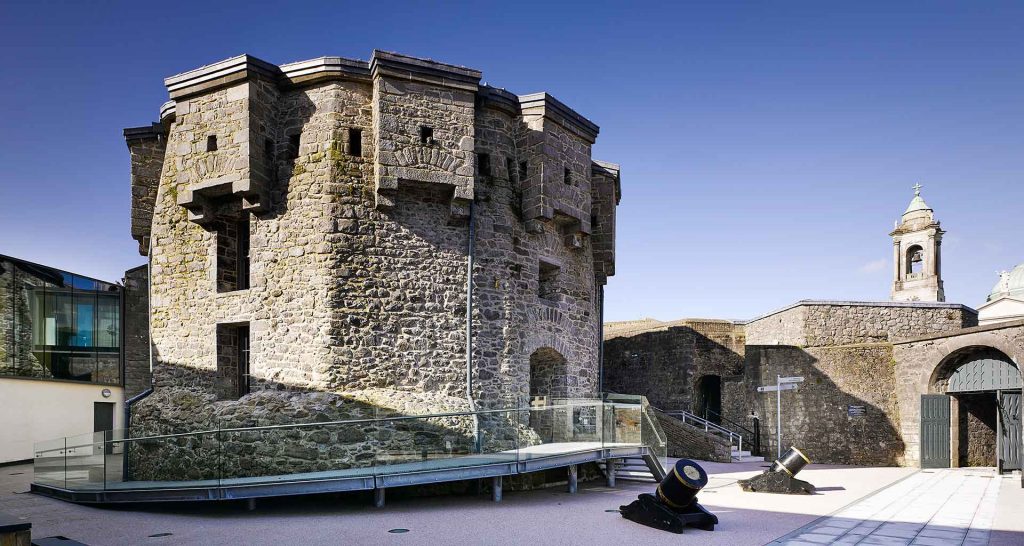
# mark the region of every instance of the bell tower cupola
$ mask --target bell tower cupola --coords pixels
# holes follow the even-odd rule
[[[944,232],[940,226],[940,222],[935,220],[933,211],[925,202],[921,195],[921,184],[915,184],[915,196],[890,235],[893,239],[893,283],[890,299],[894,301],[910,301],[941,302],[945,301],[944,291],[941,276],[941,239]]]

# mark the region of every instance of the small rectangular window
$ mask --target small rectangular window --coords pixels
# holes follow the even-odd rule
[[[348,128],[348,134],[349,156],[362,157],[362,130],[357,128]]]
[[[506,157],[506,175],[509,181],[513,180],[514,172],[515,172],[514,161],[511,157]]]
[[[428,145],[433,144],[434,138],[433,128],[428,126],[420,126],[420,142]]]
[[[236,228],[238,240],[237,281],[237,290],[244,290],[250,288],[250,227],[247,215],[243,220],[239,221]]]
[[[564,167],[564,183],[568,185],[572,185],[572,174],[570,169],[566,167],[565,169]]]
[[[559,301],[559,280],[560,266],[542,261],[539,263],[538,282],[538,296],[542,299],[548,301],[555,302]]]
[[[206,147],[206,151],[209,152],[215,151],[218,149],[217,140],[217,135],[209,135],[207,138]]]
[[[275,154],[276,156],[275,146],[273,140],[269,138],[265,138],[264,143],[264,156],[268,165],[272,165],[275,161]]]
[[[483,176],[491,176],[491,168],[490,155],[485,153],[481,153],[477,155],[477,159],[478,173]]]
[[[518,173],[520,181],[526,180],[528,173],[528,161],[520,161],[518,167],[519,171]]]

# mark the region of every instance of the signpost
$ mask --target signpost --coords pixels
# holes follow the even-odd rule
[[[781,414],[781,391],[796,390],[799,383],[804,382],[805,378],[801,376],[782,377],[777,375],[777,380],[775,385],[761,386],[757,388],[757,392],[776,392],[777,402],[777,419],[776,423],[777,437],[777,458],[781,458],[781,449],[782,445],[781,438],[782,419]]]

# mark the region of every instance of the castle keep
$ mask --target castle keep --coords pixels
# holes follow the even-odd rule
[[[211,423],[266,424],[258,419],[342,418],[351,414],[345,400],[360,400],[374,407],[416,414],[467,407],[467,378],[474,404],[511,406],[546,397],[584,397],[597,395],[602,288],[613,273],[615,208],[620,199],[619,166],[590,158],[599,127],[546,93],[521,96],[482,84],[477,70],[376,50],[369,62],[329,57],[277,66],[245,54],[166,79],[171,101],[162,106],[158,123],[125,130],[132,166],[132,234],[150,264],[150,311],[154,394],[136,404],[132,426],[191,431]]]

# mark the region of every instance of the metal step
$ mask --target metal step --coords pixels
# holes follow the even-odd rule
[[[631,457],[616,459],[615,466],[615,475],[616,479],[631,481],[659,482],[665,477],[665,470],[655,456],[650,455],[642,457]],[[607,475],[606,463],[602,461],[597,463],[600,469]]]

